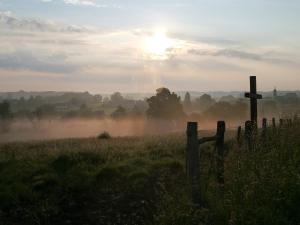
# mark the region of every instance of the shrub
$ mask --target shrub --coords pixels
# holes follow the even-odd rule
[[[100,139],[111,139],[111,135],[107,132],[105,132],[107,131],[103,132],[100,134],[99,134],[97,138]]]

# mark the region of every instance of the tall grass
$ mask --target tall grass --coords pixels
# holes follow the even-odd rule
[[[279,225],[300,224],[300,125],[297,120],[293,125],[275,129],[268,128],[266,140],[262,140],[258,135],[253,145],[253,149],[249,150],[245,145],[241,148],[234,144],[232,144],[228,157],[226,159],[226,188],[224,202],[224,207],[227,212],[231,224],[277,224]]]
[[[300,206],[300,127],[299,123],[279,130],[268,129],[267,141],[256,140],[254,148],[250,151],[246,145],[238,146],[233,139],[226,142],[225,183],[223,192],[216,182],[214,145],[201,146],[201,188],[204,204],[200,207],[192,203],[191,190],[185,175],[185,136],[178,134],[156,137],[116,138],[108,139],[73,139],[57,141],[0,144],[0,225],[54,224],[75,224],[141,225],[145,224],[170,225],[229,224],[279,224],[288,225],[299,224]]]

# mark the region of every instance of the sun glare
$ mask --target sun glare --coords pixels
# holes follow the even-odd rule
[[[160,59],[165,59],[168,57],[167,54],[167,50],[172,47],[172,41],[171,39],[167,37],[166,32],[164,29],[157,29],[154,34],[146,39],[146,43],[145,50],[149,55],[150,53],[151,58]]]

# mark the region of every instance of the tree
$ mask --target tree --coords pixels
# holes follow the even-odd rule
[[[184,107],[188,109],[190,109],[191,105],[191,97],[189,92],[188,91],[185,95],[185,97],[183,103]]]
[[[55,115],[56,112],[55,107],[54,105],[46,104],[44,105],[42,105],[38,107],[35,111],[35,113],[38,119],[42,119],[42,118],[51,116]]]
[[[227,120],[242,121],[246,119],[247,113],[247,104],[242,101],[236,101],[238,102],[232,104],[228,102],[218,102],[213,105],[203,113],[203,116],[208,119],[220,119]]]
[[[126,114],[126,109],[124,107],[120,106],[118,106],[118,107],[111,115],[111,117],[116,119],[120,118],[125,117],[127,113]]]
[[[4,120],[9,118],[11,115],[10,106],[9,102],[5,101],[1,103],[0,104],[0,119]]]
[[[9,130],[11,115],[10,106],[9,102],[5,101],[1,103],[0,104],[0,130],[3,132],[7,132]]]
[[[110,96],[111,102],[113,105],[121,105],[123,103],[124,99],[120,92],[116,92],[114,93]]]
[[[172,94],[168,89],[163,87],[156,90],[156,95],[146,100],[149,106],[147,113],[148,117],[167,119],[176,119],[181,117],[184,116],[183,108],[180,102],[180,97],[175,94],[174,91]]]
[[[205,110],[207,109],[214,104],[215,104],[215,100],[209,95],[207,94],[203,94],[203,95],[196,99],[195,102],[196,108],[200,110]]]
[[[102,103],[103,97],[100,95],[98,94],[94,96],[95,101],[99,103]]]
[[[138,117],[143,115],[143,112],[137,104],[135,105],[134,106],[131,110],[130,114],[133,116]]]

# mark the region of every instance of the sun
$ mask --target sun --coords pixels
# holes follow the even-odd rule
[[[151,58],[158,59],[164,59],[168,57],[167,53],[168,49],[172,47],[173,44],[171,39],[167,37],[167,35],[165,29],[157,29],[151,37],[146,38],[145,47],[145,52],[149,54],[150,54]]]

